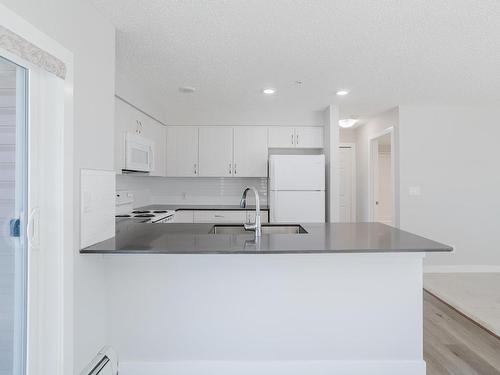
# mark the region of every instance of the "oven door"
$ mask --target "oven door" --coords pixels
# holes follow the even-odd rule
[[[130,133],[127,133],[126,142],[126,154],[125,171],[140,172],[150,172],[154,170],[154,157],[153,142],[148,139],[141,136]]]

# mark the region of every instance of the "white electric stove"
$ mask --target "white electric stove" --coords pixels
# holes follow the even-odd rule
[[[173,221],[175,213],[174,210],[133,210],[134,200],[134,194],[130,191],[121,190],[116,192],[116,218],[128,218],[141,223],[167,223]]]

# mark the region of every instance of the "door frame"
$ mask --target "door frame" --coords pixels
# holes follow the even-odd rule
[[[351,180],[352,192],[351,190],[352,199],[351,212],[352,222],[356,222],[357,220],[357,164],[356,143],[347,142],[340,143],[338,148],[351,148],[352,152],[353,159]],[[340,191],[339,193],[339,199],[340,197]]]
[[[397,149],[395,141],[395,130],[394,126],[391,126],[369,138],[368,153],[369,160],[368,164],[369,168],[368,209],[368,217],[370,222],[375,221],[375,187],[377,186],[378,164],[378,155],[379,151],[378,144],[378,139],[383,136],[390,134],[391,142],[391,184],[393,188],[392,195],[392,201],[391,224],[396,227],[399,227],[398,207],[397,196],[397,173],[396,169],[397,165],[396,161],[397,159]]]
[[[41,74],[41,69],[10,52],[0,48],[0,55],[17,64],[28,69],[29,90],[28,95],[29,117],[29,169],[32,169],[34,161],[38,170],[45,172],[36,174],[36,170],[29,170],[29,204],[33,209],[29,214],[28,222],[31,228],[38,227],[38,234],[35,240],[28,238],[28,243],[27,340],[27,375],[44,375],[49,374],[60,375],[73,373],[73,320],[73,288],[74,250],[77,246],[74,203],[73,90],[73,53],[40,31],[30,23],[0,3],[0,24],[21,37],[64,62],[66,66],[66,77],[62,85],[61,96],[65,113],[55,121],[46,119],[44,103],[56,97],[41,91],[46,74]],[[45,156],[34,160],[36,152]],[[50,228],[58,228],[57,232]]]

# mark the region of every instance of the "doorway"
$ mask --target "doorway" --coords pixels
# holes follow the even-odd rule
[[[395,214],[394,163],[394,137],[393,128],[390,128],[370,139],[370,197],[369,201],[370,211],[370,221],[383,223],[391,226],[395,225]]]

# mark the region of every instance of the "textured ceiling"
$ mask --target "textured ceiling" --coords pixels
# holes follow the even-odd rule
[[[500,0],[383,0],[185,0],[90,0],[117,28],[117,62],[119,71],[140,80],[159,96],[164,104],[168,120],[178,123],[203,122],[204,118],[222,122],[239,121],[238,116],[257,121],[279,122],[280,117],[295,116],[300,123],[302,114],[321,110],[331,103],[338,104],[343,115],[365,116],[400,104],[416,104],[483,105],[500,104]],[[278,88],[275,97],[264,97],[259,91],[268,86]],[[179,86],[192,86],[198,89],[194,94],[183,94],[178,91]],[[342,98],[336,97],[335,91],[340,88],[350,89],[350,95]]]

